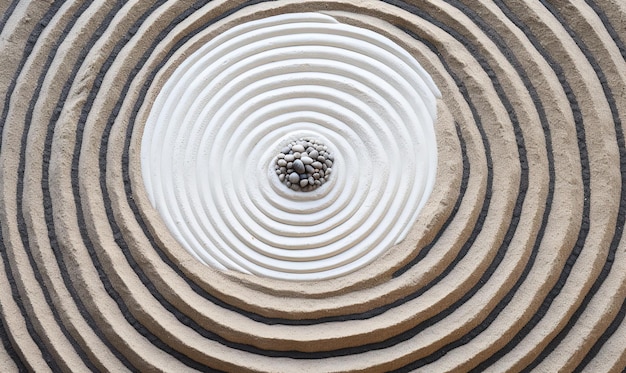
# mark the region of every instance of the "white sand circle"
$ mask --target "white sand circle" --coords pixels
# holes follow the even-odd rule
[[[433,188],[437,162],[435,130],[437,87],[411,54],[387,38],[373,31],[337,22],[333,17],[317,13],[295,13],[275,16],[242,24],[219,35],[189,56],[175,71],[160,91],[147,120],[141,144],[141,164],[145,186],[151,202],[180,244],[202,262],[215,267],[282,279],[303,280],[331,278],[351,272],[373,261],[388,248],[404,239]],[[332,150],[335,157],[331,178],[322,186],[308,193],[291,190],[277,179],[274,167],[277,153],[289,142],[305,137],[317,139]]]

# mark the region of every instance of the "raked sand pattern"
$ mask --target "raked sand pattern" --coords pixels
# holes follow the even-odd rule
[[[626,3],[606,0],[540,1],[240,1],[17,1],[0,1],[0,94],[5,98],[1,110],[0,197],[0,371],[17,371],[216,371],[239,372],[453,371],[622,372],[626,367],[626,239],[623,235],[626,216],[626,147],[623,126],[626,121]],[[295,279],[256,271],[223,270],[203,263],[179,241],[151,201],[142,169],[142,140],[159,95],[180,65],[209,42],[248,22],[291,13],[314,13],[314,18],[369,31],[391,41],[415,59],[433,81],[431,94],[440,93],[435,112],[436,173],[430,194],[399,239],[360,265],[337,275]],[[288,190],[270,165],[292,134],[256,137],[266,174],[245,185],[245,194],[234,191],[229,201],[240,205],[238,197],[273,191],[304,201],[335,189],[351,163],[341,163],[350,156],[362,161],[362,152],[394,149],[341,144],[347,137],[306,124],[296,132],[318,140],[332,149],[336,160],[328,182],[309,192]],[[416,175],[413,183],[398,186],[410,193],[424,181]],[[231,211],[261,206],[252,200]],[[228,140],[212,144],[230,152]],[[207,181],[210,189],[227,185]],[[372,191],[379,181],[370,177]]]
[[[437,153],[434,127],[438,89],[419,63],[405,50],[388,38],[369,30],[342,23],[329,16],[317,13],[289,13],[246,22],[219,35],[186,58],[167,80],[153,104],[142,135],[141,148],[142,175],[148,197],[177,241],[204,263],[220,268],[284,279],[315,280],[341,276],[373,262],[384,250],[403,241],[432,190],[436,174]],[[322,172],[327,183],[312,191]],[[290,179],[282,186],[276,168]]]

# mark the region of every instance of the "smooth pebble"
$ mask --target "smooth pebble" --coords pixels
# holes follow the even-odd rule
[[[295,172],[294,172],[289,175],[289,182],[293,183],[297,183],[300,179],[300,176]]]
[[[293,169],[298,173],[304,173],[305,171],[305,166],[302,160],[301,160],[298,159],[293,162]]]

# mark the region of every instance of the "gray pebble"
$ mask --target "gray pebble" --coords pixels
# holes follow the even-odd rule
[[[322,167],[322,163],[318,162],[320,161],[316,161],[312,163],[311,166],[316,169],[321,169]]]
[[[287,168],[293,168],[293,162],[288,162],[286,165]]]
[[[284,159],[288,162],[292,162],[296,159],[295,158],[293,154],[288,154],[284,156]]]
[[[318,186],[322,184],[320,180],[316,180],[315,179],[314,184]]]
[[[285,174],[281,174],[283,173],[279,174],[279,176],[278,176],[280,181],[283,182],[285,179]]]
[[[302,156],[301,158],[302,162],[306,165],[313,163],[313,159],[307,156]]]
[[[321,170],[317,173],[319,173],[320,177],[324,177],[324,170]]]
[[[313,185],[315,180],[314,179],[313,177],[309,177],[307,181],[308,181],[308,184]]]
[[[298,159],[293,162],[293,169],[298,173],[304,173],[305,171],[304,162],[301,160]]]
[[[284,159],[279,159],[277,162],[278,166],[282,167],[287,166],[287,161]]]
[[[309,174],[311,174],[315,172],[315,170],[313,166],[311,165],[305,165],[305,171]]]
[[[289,182],[293,183],[297,183],[300,179],[300,177],[297,172],[292,172],[294,173],[289,174]]]
[[[307,152],[309,153],[309,157],[314,158],[312,159],[317,159],[318,155],[319,157],[319,152],[316,150],[312,148],[308,148],[312,150]]]
[[[315,180],[319,179],[320,177],[320,173],[317,172],[312,175]],[[283,174],[282,176],[284,176]]]
[[[280,152],[277,156],[278,159],[283,159],[285,156],[285,154],[281,153]]]
[[[296,153],[293,153],[294,158],[298,159],[301,158],[301,154],[298,152],[294,152]]]
[[[299,152],[301,153],[305,151],[305,150],[304,146],[300,144],[297,144],[291,147],[295,154],[295,152]]]
[[[301,187],[305,187],[309,183],[308,179],[303,179],[301,180],[300,181],[300,185]]]
[[[286,147],[284,147],[281,151],[281,153],[286,154],[288,154],[291,150],[292,149],[288,146]]]
[[[327,159],[325,162],[326,166],[328,167],[332,167],[333,163],[330,159]]]

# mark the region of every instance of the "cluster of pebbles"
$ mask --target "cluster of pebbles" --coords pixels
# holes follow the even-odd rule
[[[328,180],[332,170],[334,159],[327,146],[314,139],[306,138],[302,138],[292,142],[283,148],[277,156],[275,162],[275,169],[280,181],[290,188],[297,191],[311,191],[322,185]]]

